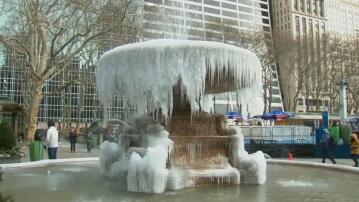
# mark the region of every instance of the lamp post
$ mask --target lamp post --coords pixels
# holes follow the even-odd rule
[[[347,106],[346,89],[347,85],[348,87],[348,82],[344,80],[340,80],[339,83],[340,92],[339,93],[339,111],[340,119],[341,123],[344,123],[345,119],[347,119]]]

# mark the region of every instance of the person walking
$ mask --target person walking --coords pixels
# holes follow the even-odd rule
[[[56,159],[57,157],[58,140],[59,136],[58,137],[58,132],[55,126],[55,122],[51,120],[49,120],[48,123],[48,129],[46,133],[45,145],[46,145],[48,152],[48,158],[51,159]]]
[[[351,134],[351,157],[355,164],[354,163],[354,167],[359,167],[358,163],[359,151],[359,141],[358,134],[354,132],[354,133]]]
[[[69,138],[70,138],[71,148],[70,152],[75,152],[75,147],[77,140],[77,133],[75,128],[73,127],[71,127]]]
[[[92,144],[93,140],[93,136],[92,132],[88,132],[87,135],[87,152],[91,153],[91,150],[93,145]]]
[[[334,158],[331,153],[331,148],[334,144],[334,140],[330,135],[328,129],[324,129],[322,136],[321,145],[322,143],[322,163],[325,163],[326,158],[328,157],[330,161],[334,164],[336,164],[336,162]]]

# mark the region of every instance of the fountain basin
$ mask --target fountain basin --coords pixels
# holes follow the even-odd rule
[[[357,201],[357,183],[359,179],[359,169],[343,166],[316,163],[288,161],[268,160],[267,179],[267,183],[262,185],[214,186],[205,186],[194,189],[192,188],[174,191],[167,191],[162,194],[156,194],[134,193],[126,191],[123,182],[116,181],[116,179],[109,180],[100,175],[98,171],[99,164],[97,158],[92,158],[84,160],[74,159],[64,161],[60,160],[54,161],[40,161],[35,164],[31,163],[26,163],[7,165],[2,165],[5,174],[3,176],[4,180],[0,182],[0,191],[3,196],[11,196],[17,201],[55,201],[155,201],[157,202],[166,201],[260,201],[270,202],[283,201]]]

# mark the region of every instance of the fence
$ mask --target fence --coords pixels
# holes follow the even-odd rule
[[[312,127],[302,126],[265,126],[261,127],[249,126],[241,126],[240,128],[243,135],[245,139],[245,143],[268,144],[315,144],[315,137],[312,131]]]

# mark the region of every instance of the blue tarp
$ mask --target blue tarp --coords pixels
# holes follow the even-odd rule
[[[275,120],[281,118],[292,117],[296,114],[293,112],[288,112],[278,111],[274,111],[270,113],[268,113],[261,115],[254,116],[254,118],[260,118],[266,120]]]
[[[230,119],[235,119],[235,121],[239,122],[243,121],[243,116],[238,112],[228,112],[226,115],[227,118]]]

